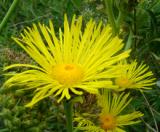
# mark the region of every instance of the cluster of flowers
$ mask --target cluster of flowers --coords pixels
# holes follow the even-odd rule
[[[111,131],[119,132],[123,131],[122,126],[134,124],[139,122],[138,118],[144,115],[140,111],[135,111],[132,113],[121,115],[121,113],[132,100],[129,96],[130,95],[123,90],[128,89],[139,89],[137,90],[149,89],[154,83],[153,74],[146,65],[142,63],[139,66],[136,60],[128,62],[126,58],[129,57],[130,50],[124,51],[122,50],[124,45],[121,39],[116,36],[112,36],[112,30],[109,25],[105,26],[100,21],[98,25],[92,20],[89,21],[84,28],[82,21],[82,16],[78,17],[74,16],[70,25],[67,19],[65,14],[64,21],[64,29],[59,28],[59,33],[55,33],[53,23],[50,21],[48,26],[39,23],[38,25],[33,24],[32,28],[27,27],[21,35],[21,38],[13,38],[19,46],[23,48],[38,65],[26,64],[15,64],[5,67],[4,70],[6,70],[17,67],[27,67],[28,70],[18,73],[16,73],[5,82],[4,87],[7,88],[14,86],[24,86],[19,88],[23,90],[34,90],[34,95],[31,101],[25,107],[31,107],[38,102],[43,99],[50,96],[55,98],[59,102],[65,100],[69,100],[86,92],[97,95],[97,104],[101,107],[101,111],[99,114],[99,118],[100,126],[96,126],[92,122],[90,126],[85,124],[80,117],[75,118],[75,120],[82,122],[77,125],[80,129],[88,132],[91,131],[105,131],[110,132]]]

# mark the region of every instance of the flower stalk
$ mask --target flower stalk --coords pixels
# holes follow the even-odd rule
[[[6,24],[9,18],[13,12],[19,0],[14,0],[10,7],[8,11],[4,17],[1,23],[0,24],[0,32]]]
[[[73,106],[72,101],[66,101],[68,100],[64,101],[64,111],[66,116],[67,128],[67,132],[73,132],[73,125],[72,121],[73,115]]]

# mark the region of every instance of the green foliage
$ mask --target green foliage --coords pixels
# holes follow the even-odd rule
[[[23,98],[22,99],[20,98],[26,96],[23,92],[19,93],[17,92],[13,94],[15,95],[10,94],[6,94],[1,96],[0,101],[1,102],[0,107],[0,130],[6,132],[11,132],[9,131],[16,132],[23,132],[21,131],[28,132],[39,132],[46,131],[50,132],[53,131],[61,132],[65,131],[64,121],[63,116],[63,111],[62,107],[58,106],[55,105],[54,100],[48,100],[50,99],[45,100],[38,104],[39,105],[31,109],[27,108],[24,107],[24,103],[25,105],[27,99]]]
[[[73,14],[82,15],[85,22],[92,18],[97,21],[102,20],[104,24],[108,22],[108,18],[105,5],[103,0],[20,0],[16,9],[13,13],[6,25],[0,33],[0,85],[2,85],[5,79],[3,75],[3,67],[13,63],[33,63],[29,57],[16,45],[10,37],[19,35],[23,28],[39,22],[47,24],[49,19],[53,20],[56,31],[63,25],[63,17],[66,12],[70,19],[72,18]],[[155,75],[155,77],[160,78],[160,4],[160,0],[154,0],[150,1],[146,0],[112,0],[113,11],[116,22],[117,33],[127,42],[129,34],[132,33],[131,35],[132,59],[135,58],[148,64]],[[21,93],[21,91],[16,91],[16,93],[11,91],[8,93],[1,94],[0,99],[0,132],[49,132],[65,132],[65,120],[62,105],[57,105],[53,99],[47,99],[40,102],[35,108],[30,109],[23,107],[32,94]],[[141,122],[143,123],[128,127],[127,132],[134,131],[139,132],[142,130],[151,131],[156,130],[155,124],[160,125],[160,102],[159,104],[160,96],[160,88],[156,86],[150,91],[145,93],[148,103],[146,101],[142,95],[138,91],[131,93],[134,98],[131,104],[132,109],[140,110],[145,114]],[[86,97],[84,102],[80,99],[76,99],[83,103],[82,105],[78,104],[74,107],[80,112],[91,111],[96,113],[97,111],[94,97]],[[0,16],[0,20],[2,20],[10,6],[12,1],[10,0],[0,0],[0,5],[1,11]],[[155,116],[152,115],[151,110]],[[155,118],[156,122],[152,119]]]

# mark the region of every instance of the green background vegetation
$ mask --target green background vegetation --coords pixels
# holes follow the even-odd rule
[[[31,59],[23,52],[21,48],[17,46],[10,36],[18,36],[26,26],[32,26],[32,23],[37,23],[39,22],[47,24],[50,19],[54,21],[55,30],[58,31],[58,28],[63,26],[63,17],[65,12],[71,21],[73,14],[82,15],[85,23],[92,17],[96,22],[102,20],[105,25],[108,21],[108,18],[104,1],[100,0],[19,0],[15,10],[4,27],[0,32],[0,85],[2,85],[5,79],[3,75],[3,67],[10,64],[17,63],[33,63]],[[131,45],[132,51],[130,59],[136,59],[140,62],[145,62],[153,72],[158,81],[160,77],[160,7],[160,0],[138,0],[140,1],[132,0],[113,0],[113,6],[115,17],[118,17],[119,12],[121,12],[123,16],[118,25],[123,32],[117,32],[124,41],[124,42],[128,42],[128,36],[131,30],[132,34]],[[31,99],[32,93],[25,93],[18,91],[5,92],[1,90],[0,101],[0,132],[65,132],[65,119],[62,106],[51,99],[46,99],[37,104],[34,108],[30,109],[24,107],[24,103]],[[133,131],[137,132],[148,131],[158,132],[158,127],[160,130],[160,84],[158,85],[144,94],[147,100],[138,92],[133,91],[131,96],[135,97],[130,106],[141,111],[145,114],[142,119],[142,123],[127,127],[127,131],[131,132]],[[12,0],[0,0],[0,20],[2,20],[12,3]],[[76,106],[80,111],[91,110],[90,107],[94,107],[94,105],[90,106],[93,103],[94,97],[86,96],[88,102],[84,102],[80,107]]]

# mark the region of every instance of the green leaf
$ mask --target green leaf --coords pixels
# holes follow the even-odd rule
[[[82,104],[83,102],[83,97],[82,96],[78,96],[72,99],[72,101],[73,105],[74,103],[78,103],[78,102]]]

